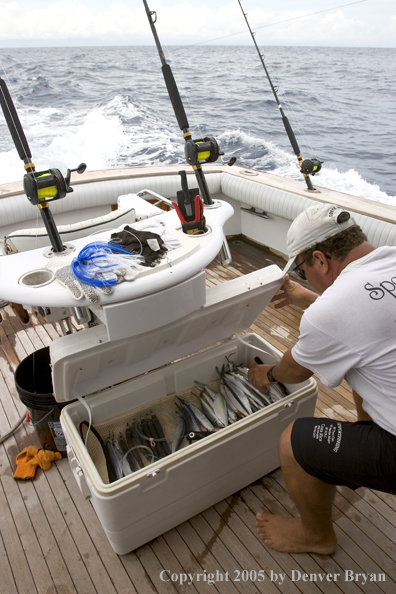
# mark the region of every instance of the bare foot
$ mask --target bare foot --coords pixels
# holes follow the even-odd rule
[[[326,536],[308,535],[301,522],[301,518],[288,518],[264,512],[259,512],[256,516],[256,523],[257,531],[261,539],[263,539],[266,545],[281,552],[296,553],[305,553],[309,552],[326,555],[332,554],[335,550],[337,546],[337,541],[336,536],[333,530]]]

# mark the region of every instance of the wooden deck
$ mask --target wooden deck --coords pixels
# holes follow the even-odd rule
[[[0,589],[3,594],[84,594],[219,593],[318,594],[396,593],[396,497],[365,489],[354,491],[339,487],[335,503],[334,517],[339,546],[334,555],[326,556],[305,554],[295,555],[278,553],[265,546],[255,532],[255,513],[262,508],[285,514],[295,514],[295,509],[286,491],[281,470],[276,471],[128,555],[120,557],[113,552],[90,503],[86,501],[77,487],[66,459],[62,459],[45,472],[39,469],[33,482],[14,481],[15,457],[26,445],[39,444],[34,428],[25,423],[0,448]],[[13,373],[19,361],[35,350],[47,345],[62,333],[59,324],[47,324],[35,317],[23,327],[9,305],[0,310],[3,317],[0,332],[0,436],[8,432],[25,410],[15,390]],[[301,311],[292,307],[276,310],[269,305],[251,328],[282,351],[293,345],[297,339]],[[233,263],[226,268],[214,263],[207,269],[207,283],[211,285],[256,269],[268,263],[266,255],[237,238],[229,243],[233,253]],[[320,385],[316,415],[354,421],[355,415],[351,392],[346,385],[331,389]]]

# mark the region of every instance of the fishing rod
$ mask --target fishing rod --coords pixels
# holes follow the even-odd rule
[[[214,137],[206,137],[202,139],[193,140],[191,132],[189,130],[189,124],[179,92],[171,69],[166,60],[156,29],[155,24],[157,20],[157,15],[155,11],[150,11],[146,0],[143,0],[146,12],[153,35],[162,64],[162,71],[167,89],[175,114],[176,118],[185,140],[185,154],[187,161],[192,167],[195,173],[203,201],[207,205],[213,204],[203,171],[201,164],[215,162],[221,154],[219,146]],[[237,158],[233,157],[228,163],[230,165],[234,164]]]
[[[49,206],[48,202],[62,198],[74,190],[70,186],[71,172],[83,173],[87,166],[82,162],[77,169],[68,170],[65,178],[59,169],[49,169],[44,171],[36,172],[32,159],[32,155],[14,104],[5,82],[0,76],[0,103],[11,135],[20,158],[24,163],[25,173],[23,181],[24,190],[31,205],[38,206],[54,252],[59,253],[65,250]]]
[[[238,1],[242,12],[262,64],[279,109],[285,129],[295,154],[296,154],[300,167],[300,171],[304,177],[309,191],[316,191],[309,176],[310,174],[314,175],[320,171],[322,163],[321,161],[315,158],[303,160],[299,146],[287,116],[285,115],[277,94],[276,89],[273,84],[265,64],[263,56],[260,51],[255,38],[255,35],[250,26],[247,16],[242,6],[241,0]]]

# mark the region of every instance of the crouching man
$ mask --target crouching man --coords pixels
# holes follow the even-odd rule
[[[294,272],[309,283],[318,293],[305,288],[285,274],[283,289],[273,299],[277,308],[291,303],[306,310],[301,319],[299,341],[275,366],[259,365],[249,370],[249,380],[262,391],[273,382],[299,383],[314,374],[327,386],[336,387],[345,379],[352,389],[356,405],[358,422],[353,423],[321,418],[303,418],[295,420],[282,434],[279,446],[280,460],[288,491],[300,514],[298,518],[288,518],[263,512],[257,514],[257,532],[267,545],[279,551],[295,553],[302,552],[330,554],[336,550],[337,542],[332,520],[332,508],[336,485],[344,485],[354,489],[363,486],[396,495],[396,247],[382,247],[375,249],[347,211],[327,203],[311,207],[299,215],[291,225],[287,238],[287,247],[290,259],[285,270]]]

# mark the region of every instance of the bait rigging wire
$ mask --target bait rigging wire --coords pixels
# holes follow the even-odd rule
[[[133,233],[125,228],[123,228],[122,231],[131,235],[139,242],[140,246],[140,253],[136,255],[141,255],[143,250],[143,246],[141,241],[138,236]],[[102,229],[100,230],[92,233],[87,236],[90,237],[100,233],[102,233],[105,231],[109,231],[114,232],[114,229]],[[110,242],[112,243],[116,243],[118,242],[114,239]]]
[[[143,249],[143,245],[141,241],[138,236],[131,231],[127,229],[124,226],[123,231],[124,233],[128,233],[134,237],[138,242],[140,246],[140,253],[133,256],[137,257],[142,255]],[[113,239],[111,243],[116,244],[117,244],[117,240],[115,239]],[[131,255],[130,252],[126,252],[130,255]]]

